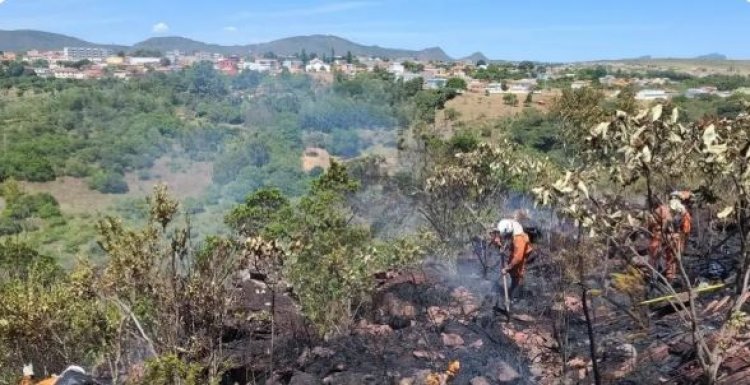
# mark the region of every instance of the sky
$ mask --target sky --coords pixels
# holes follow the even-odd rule
[[[650,55],[656,57],[690,57],[717,52],[735,59],[750,59],[750,0],[525,0],[465,0],[461,1],[425,0],[221,0],[199,1],[173,0],[0,0],[0,30],[31,29],[62,33],[98,43],[132,44],[155,36],[182,36],[209,43],[240,44],[264,42],[285,37],[315,34],[332,34],[363,44],[395,48],[417,49],[438,46],[454,57],[463,57],[479,50],[492,59],[555,61],[571,61],[628,58]]]

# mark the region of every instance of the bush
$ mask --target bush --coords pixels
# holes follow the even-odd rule
[[[99,171],[89,180],[89,188],[105,193],[111,193],[116,194],[127,193],[129,189],[123,175],[118,173],[107,171]]]
[[[59,208],[59,204],[53,196],[48,193],[39,193],[30,195],[22,195],[10,201],[6,209],[7,216],[13,219],[19,220],[33,217],[46,218],[59,217],[62,215]]]

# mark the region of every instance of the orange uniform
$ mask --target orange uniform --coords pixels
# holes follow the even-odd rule
[[[686,242],[692,230],[692,218],[689,212],[686,210],[680,214],[679,223],[673,223],[673,216],[669,209],[666,205],[661,205],[655,211],[652,219],[649,224],[649,230],[651,233],[651,238],[648,249],[651,266],[656,267],[662,252],[664,257],[664,274],[667,280],[671,281],[676,278],[678,265],[678,259],[682,254],[685,248]],[[663,244],[666,237],[668,244]]]
[[[513,236],[513,241],[512,246],[511,257],[507,267],[509,273],[514,280],[518,279],[521,284],[525,274],[525,267],[527,256],[532,252],[532,246],[529,237],[526,233],[523,233],[518,235]]]

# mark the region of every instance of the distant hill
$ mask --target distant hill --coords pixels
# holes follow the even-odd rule
[[[459,60],[466,61],[471,61],[475,63],[481,60],[487,63],[491,62],[490,61],[483,53],[479,52],[474,53]]]
[[[65,35],[40,31],[30,30],[22,30],[8,31],[0,30],[0,51],[23,51],[32,49],[47,50],[59,50],[66,46],[79,47],[94,47],[109,48],[114,50],[125,49],[128,47],[117,45],[99,44],[93,43]]]
[[[171,50],[178,50],[182,52],[192,52],[201,51],[214,53],[231,54],[246,54],[247,50],[241,46],[224,46],[205,43],[182,37],[157,37],[151,38],[133,45],[132,49],[148,49],[157,50],[164,52]]]
[[[23,51],[32,49],[49,50],[59,50],[67,46],[84,47],[100,47],[118,50],[155,49],[163,52],[176,49],[185,52],[203,51],[226,54],[234,54],[243,55],[251,53],[259,53],[272,52],[279,55],[291,55],[305,50],[309,53],[330,55],[332,50],[338,55],[343,55],[350,51],[353,55],[376,56],[395,59],[400,58],[414,58],[422,60],[436,60],[449,61],[453,59],[438,47],[429,48],[422,50],[411,50],[362,45],[336,36],[326,35],[296,36],[257,44],[226,46],[206,43],[182,37],[154,37],[130,46],[106,44],[99,44],[60,34],[29,30],[17,30],[15,31],[0,31],[0,51]]]
[[[694,59],[699,60],[728,60],[727,56],[719,53],[712,53],[708,54],[695,57]]]

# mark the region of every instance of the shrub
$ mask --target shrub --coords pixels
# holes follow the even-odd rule
[[[89,185],[90,188],[104,193],[111,193],[115,194],[126,193],[130,190],[122,174],[109,171],[99,171],[90,178]]]
[[[34,217],[46,218],[58,217],[62,215],[60,211],[58,203],[53,196],[48,193],[40,193],[29,195],[22,195],[8,202],[6,213],[8,217],[18,220]]]

